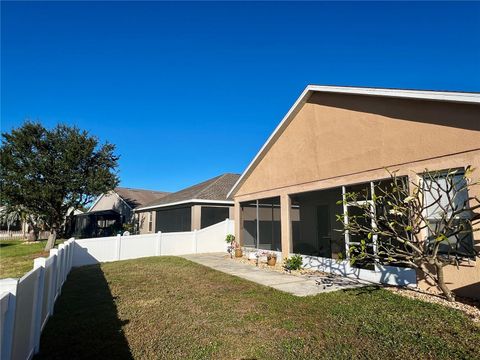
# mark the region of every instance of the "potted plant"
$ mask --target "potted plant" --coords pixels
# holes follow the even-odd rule
[[[242,249],[238,243],[235,240],[233,241],[234,245],[235,253],[235,257],[241,257],[243,256]]]
[[[277,258],[277,254],[273,252],[269,252],[268,254],[267,252],[267,264],[270,266],[275,266]]]

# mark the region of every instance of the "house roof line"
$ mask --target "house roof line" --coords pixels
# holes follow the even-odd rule
[[[330,86],[316,85],[308,85],[304,90],[266,141],[229,192],[226,198],[230,198],[238,189],[248,175],[258,163],[266,152],[280,135],[282,130],[287,126],[300,109],[302,105],[306,103],[314,92],[340,93],[347,94],[377,96],[424,100],[443,101],[480,104],[480,93],[419,90],[411,90],[380,88],[356,87]]]
[[[196,203],[217,204],[226,204],[230,205],[234,204],[234,201],[230,200],[218,200],[196,199],[189,199],[187,200],[186,200],[175,202],[164,204],[154,205],[143,207],[139,207],[134,209],[134,212],[152,209],[172,206],[185,204]]]
[[[153,194],[158,196],[161,195],[166,195],[170,193],[166,192],[151,190],[141,189],[122,187],[117,187],[105,193],[103,193],[99,196],[97,198],[94,202],[90,207],[87,212],[91,212],[100,200],[107,194],[113,194],[121,201],[132,211],[135,207],[128,203],[128,198],[124,198],[122,195],[117,192],[120,190],[126,190],[130,191],[148,193]]]
[[[91,212],[91,211],[101,199],[106,194],[104,193],[103,193],[99,196],[98,196],[94,202],[86,212]]]
[[[95,201],[92,205],[88,210],[87,213],[93,212],[91,211],[104,196],[107,193],[102,193]],[[132,210],[134,209],[117,193],[114,189],[109,192],[115,194],[126,206]]]
[[[237,181],[240,175],[239,174],[225,173],[202,182],[185,188],[154,201],[135,207],[138,209],[148,207],[157,207],[160,205],[175,203],[195,199],[222,201],[225,200],[231,200],[226,197],[227,192],[231,189],[232,185]]]

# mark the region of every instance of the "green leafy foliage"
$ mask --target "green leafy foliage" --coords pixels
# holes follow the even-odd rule
[[[232,234],[228,234],[226,237],[225,241],[229,244],[231,244],[234,240],[235,242],[235,236]]]
[[[303,262],[301,255],[297,254],[295,254],[290,257],[285,259],[284,262],[284,268],[287,270],[298,270],[302,268]]]
[[[47,129],[38,122],[26,122],[21,127],[14,129],[9,133],[2,133],[2,141],[0,151],[0,202],[3,206],[12,208],[21,207],[25,212],[41,217],[48,228],[56,231],[60,230],[68,211],[80,208],[92,201],[97,196],[114,188],[118,183],[118,177],[116,172],[119,157],[114,154],[115,146],[109,143],[100,145],[97,138],[78,128],[60,124],[52,129]]]

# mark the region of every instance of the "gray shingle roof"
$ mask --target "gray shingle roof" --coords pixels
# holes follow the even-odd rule
[[[147,207],[167,204],[196,199],[205,200],[220,200],[218,201],[232,200],[227,198],[228,193],[240,176],[240,174],[236,174],[226,173],[203,182],[170,194],[156,200],[150,202],[140,207]]]
[[[138,189],[118,187],[113,190],[132,208],[145,205],[146,203],[154,201],[159,199],[171,193],[163,192],[150,190]]]

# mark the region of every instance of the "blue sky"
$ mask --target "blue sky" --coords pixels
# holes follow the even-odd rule
[[[307,84],[320,84],[467,91],[480,91],[480,2],[450,3],[446,2],[354,3],[251,3],[78,2],[1,2],[1,127],[3,132],[19,126],[27,117],[53,127],[58,122],[74,124],[116,145],[120,158],[121,186],[174,191],[225,172],[242,172]]]

